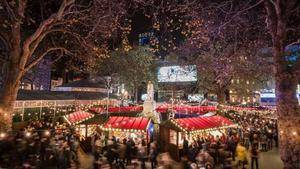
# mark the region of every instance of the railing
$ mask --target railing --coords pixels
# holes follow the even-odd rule
[[[15,109],[26,108],[33,108],[48,107],[55,106],[53,107],[60,106],[79,105],[101,105],[106,105],[107,103],[108,102],[104,99],[105,100],[78,100],[72,99],[74,100],[33,100],[19,101],[15,101],[14,107]],[[110,100],[109,104],[113,106],[117,105],[120,103],[116,100]]]

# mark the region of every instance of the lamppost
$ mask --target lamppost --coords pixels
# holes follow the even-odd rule
[[[105,76],[107,91],[107,98],[106,113],[106,114],[108,118],[108,113],[109,103],[110,89],[111,84],[110,86],[111,78],[112,77],[108,76],[106,78]]]

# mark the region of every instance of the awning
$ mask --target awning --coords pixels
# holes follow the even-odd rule
[[[70,124],[77,124],[84,121],[89,119],[93,117],[94,115],[90,113],[82,111],[76,111],[78,112],[74,112],[70,114],[64,116],[64,119]]]
[[[148,128],[150,123],[150,119],[143,117],[129,117],[117,116],[113,116],[109,118],[109,119],[102,127],[102,129],[107,130],[126,131],[132,131],[130,132],[139,131],[147,131]]]
[[[204,114],[211,111],[216,111],[217,109],[217,107],[215,106],[197,106],[181,105],[183,106],[175,105],[172,109],[172,106],[168,104],[164,104],[156,108],[156,111],[162,113],[166,113],[170,110],[172,110],[176,112],[174,113],[181,114]]]
[[[186,132],[192,132],[190,133],[206,131],[211,130],[215,130],[217,129],[231,127],[236,126],[233,122],[226,118],[221,116],[212,116],[210,117],[203,117],[187,118],[183,118],[173,119],[172,122],[174,124],[182,130]]]
[[[124,106],[120,107],[110,107],[108,108],[108,112],[111,113],[123,113],[138,112],[142,112],[143,108],[142,106]],[[102,114],[106,113],[107,111],[107,109],[104,107],[94,107],[96,108],[91,108],[90,110],[97,113]]]

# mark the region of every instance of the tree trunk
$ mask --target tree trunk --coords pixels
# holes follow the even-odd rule
[[[34,82],[31,82],[30,87],[31,85],[31,90],[34,90]]]
[[[138,103],[138,88],[136,86],[134,91],[135,93],[135,103]]]
[[[17,97],[18,90],[20,85],[20,81],[22,76],[22,74],[15,63],[10,63],[8,74],[5,79],[1,94],[0,95],[0,131],[3,131],[10,130],[12,126],[12,118],[14,103]]]
[[[22,63],[21,54],[21,46],[20,48],[21,41],[21,37],[20,28],[21,30],[20,22],[16,22],[13,26],[12,37],[10,43],[11,41],[11,46],[9,54],[9,60],[7,64],[7,71],[5,71],[5,75],[4,76],[2,92],[0,94],[0,131],[4,131],[11,130],[12,128],[12,117],[14,105],[15,100],[16,100],[21,78],[23,74],[23,70],[25,65],[21,64]]]
[[[284,169],[291,169],[300,168],[300,118],[299,105],[297,97],[296,98],[297,79],[290,74],[281,72],[283,73],[279,74],[277,72],[276,79],[276,95],[277,101],[278,123],[279,132],[280,150],[281,158],[284,164]]]
[[[280,152],[281,158],[284,164],[284,169],[293,169],[300,168],[300,118],[299,105],[298,100],[296,96],[296,90],[298,82],[298,78],[292,70],[288,66],[284,56],[284,41],[286,32],[285,25],[286,20],[278,19],[277,22],[276,34],[273,34],[273,51],[276,70],[275,74],[276,86],[276,101],[278,118],[279,140]]]
[[[226,99],[225,90],[219,89],[217,92],[217,100],[219,104],[224,104]]]

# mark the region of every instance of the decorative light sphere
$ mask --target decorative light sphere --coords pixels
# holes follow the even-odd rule
[[[0,137],[1,139],[6,137],[6,134],[4,133],[0,133]]]
[[[30,137],[31,135],[31,133],[30,132],[26,132],[25,135],[26,137]]]
[[[50,134],[50,133],[47,129],[45,132],[46,137],[47,136],[51,135]]]

